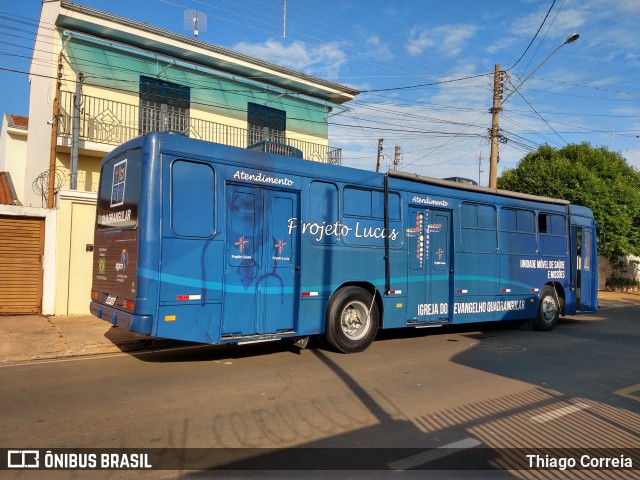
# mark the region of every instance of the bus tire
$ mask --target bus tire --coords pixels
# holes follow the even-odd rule
[[[533,329],[539,331],[551,331],[556,325],[560,315],[560,306],[558,302],[557,294],[552,286],[547,285],[540,291],[536,317],[533,322]]]
[[[340,289],[331,298],[327,313],[325,329],[325,339],[333,348],[342,353],[354,353],[364,351],[374,340],[379,326],[379,312],[371,293],[361,287],[353,286],[348,286]]]

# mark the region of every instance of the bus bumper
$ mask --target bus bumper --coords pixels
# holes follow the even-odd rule
[[[139,315],[131,314],[109,306],[92,301],[90,304],[90,312],[96,317],[109,322],[114,326],[121,327],[133,332],[149,335],[151,334],[153,316],[149,315]]]

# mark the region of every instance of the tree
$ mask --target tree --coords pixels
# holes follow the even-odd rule
[[[604,227],[606,242],[601,253],[614,258],[619,256],[640,254],[640,172],[628,164],[622,156],[603,147],[595,148],[586,143],[568,145],[559,150],[544,144],[536,151],[526,155],[515,168],[504,171],[497,181],[497,188],[564,199],[576,204],[585,206],[591,209],[597,222]]]

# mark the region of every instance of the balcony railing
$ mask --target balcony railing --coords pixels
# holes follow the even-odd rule
[[[141,130],[141,125],[154,125],[158,131],[177,130],[192,138],[243,148],[247,148],[248,130],[241,128],[177,114],[168,114],[158,109],[140,108],[139,106],[86,95],[82,95],[81,102],[79,140],[111,145],[118,145],[147,132]],[[303,159],[337,165],[341,165],[341,149],[320,144],[289,138],[285,138],[284,143],[303,152]],[[72,137],[73,92],[61,92],[59,135],[63,137]],[[145,122],[140,122],[141,112]]]

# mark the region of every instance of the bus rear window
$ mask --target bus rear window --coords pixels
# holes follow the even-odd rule
[[[97,205],[97,229],[114,228],[136,228],[137,222],[140,190],[141,154],[140,149],[134,149],[110,160],[102,166]]]

